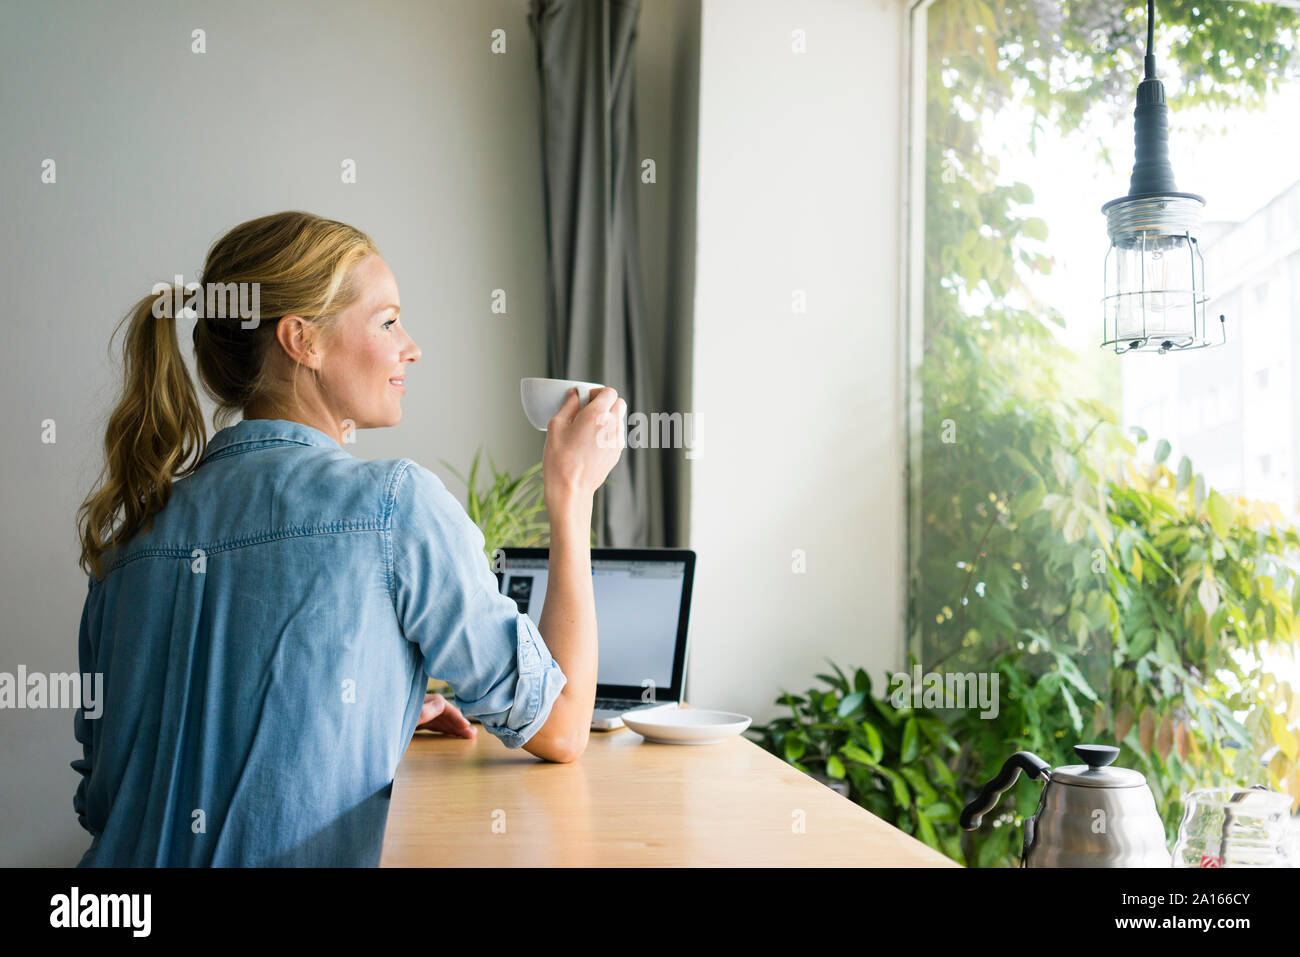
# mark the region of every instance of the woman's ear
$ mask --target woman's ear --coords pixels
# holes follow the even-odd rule
[[[295,362],[309,368],[318,370],[322,367],[316,326],[297,315],[286,315],[279,320],[276,327],[276,337],[288,357]]]

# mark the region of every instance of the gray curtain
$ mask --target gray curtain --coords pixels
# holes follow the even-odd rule
[[[627,403],[628,413],[665,411],[649,368],[647,317],[638,239],[637,192],[639,177],[635,120],[635,52],[640,0],[531,0],[528,19],[535,41],[541,93],[541,118],[547,254],[547,376],[599,382],[615,387]],[[672,451],[628,447],[596,498],[593,519],[598,545],[613,547],[656,546],[676,536],[665,528],[663,459]]]

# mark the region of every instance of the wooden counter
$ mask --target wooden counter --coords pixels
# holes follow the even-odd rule
[[[417,731],[395,777],[381,866],[958,866],[953,862],[740,736],[716,745],[678,746],[650,743],[628,729],[593,733],[581,759],[568,765],[545,762],[520,749],[512,751],[478,725],[474,741]]]

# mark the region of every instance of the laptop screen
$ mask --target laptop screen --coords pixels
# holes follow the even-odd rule
[[[684,623],[683,596],[688,583],[687,560],[678,552],[661,558],[647,557],[645,551],[634,557],[610,557],[592,549],[593,586],[599,635],[598,685],[642,689],[652,682],[659,699],[672,687],[679,630]],[[548,559],[544,549],[505,549],[500,564],[501,592],[515,600],[520,610],[540,625],[548,578]]]

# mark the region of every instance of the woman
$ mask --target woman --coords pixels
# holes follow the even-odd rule
[[[621,421],[626,406],[611,389],[600,390],[581,411],[574,391],[550,424],[543,456],[544,494],[551,522],[550,579],[539,628],[501,593],[483,555],[484,537],[435,474],[407,459],[370,461],[352,457],[339,444],[350,429],[392,426],[400,420],[406,372],[422,353],[401,324],[397,284],[369,236],[349,226],[298,211],[244,222],[215,243],[205,259],[193,343],[199,379],[217,405],[216,425],[244,416],[206,441],[202,410],[179,349],[170,301],[190,298],[179,287],[143,298],[128,315],[124,393],[107,426],[105,470],[78,514],[83,566],[90,577],[80,633],[81,671],[104,674],[105,708],[94,721],[78,710],[74,727],[85,754],[71,765],[83,775],[74,803],[80,822],[94,836],[82,866],[377,865],[395,770],[416,727],[473,738],[472,716],[507,745],[558,763],[575,760],[585,748],[595,695],[596,631],[589,544],[592,496],[617,461],[622,443],[597,434]],[[239,290],[259,307],[254,317],[214,307],[213,290]],[[429,675],[451,683],[459,708],[425,692]]]

